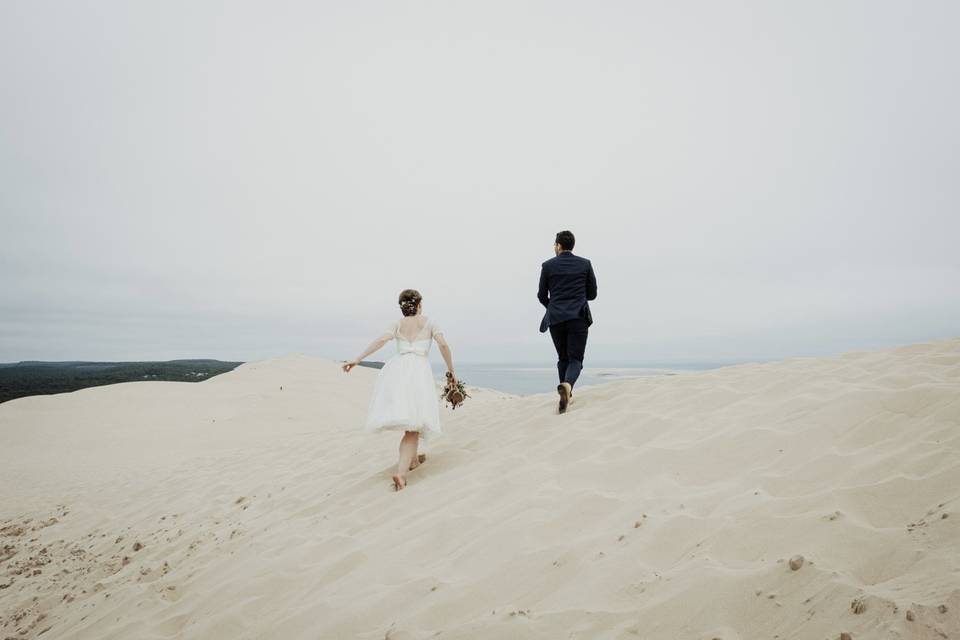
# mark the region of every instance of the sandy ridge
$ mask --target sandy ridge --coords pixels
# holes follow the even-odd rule
[[[133,383],[0,404],[0,637],[43,638],[742,638],[924,638],[960,637],[960,339],[883,351],[737,367],[669,377],[627,380],[581,389],[568,415],[555,416],[553,395],[520,398],[479,390],[463,410],[443,413],[447,433],[401,495],[388,490],[395,439],[359,433],[373,370],[343,376],[332,362],[296,355],[251,364],[203,383]],[[798,554],[805,559],[796,571],[787,561]]]

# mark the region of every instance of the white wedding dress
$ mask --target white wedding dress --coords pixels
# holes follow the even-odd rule
[[[422,440],[427,440],[441,433],[439,414],[439,401],[440,391],[435,381],[428,358],[432,342],[443,333],[434,323],[424,316],[409,316],[390,325],[384,334],[395,340],[397,353],[387,361],[379,372],[369,404],[366,427],[369,432],[388,430],[420,432]]]

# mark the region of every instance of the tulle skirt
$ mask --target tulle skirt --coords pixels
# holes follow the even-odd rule
[[[426,440],[441,434],[439,404],[439,391],[427,358],[415,353],[397,354],[387,361],[379,372],[369,404],[366,428],[369,432],[391,430],[420,432],[422,439]]]

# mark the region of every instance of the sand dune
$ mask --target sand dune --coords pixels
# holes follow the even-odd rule
[[[568,415],[556,416],[554,395],[517,397],[478,390],[461,411],[443,411],[445,431],[403,493],[391,492],[388,472],[395,459],[396,435],[366,436],[359,431],[375,370],[360,369],[346,377],[333,362],[295,355],[251,364],[199,384],[136,382],[47,397],[24,398],[0,405],[0,638],[306,638],[415,639],[614,638],[751,640],[757,638],[960,638],[960,343],[959,339],[876,352],[735,367],[668,377],[627,380],[581,389]]]

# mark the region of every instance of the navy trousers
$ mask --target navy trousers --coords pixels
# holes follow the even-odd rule
[[[586,320],[577,318],[549,326],[550,333],[558,356],[557,364],[560,383],[566,382],[573,386],[576,382],[582,369],[588,334],[588,325]]]

